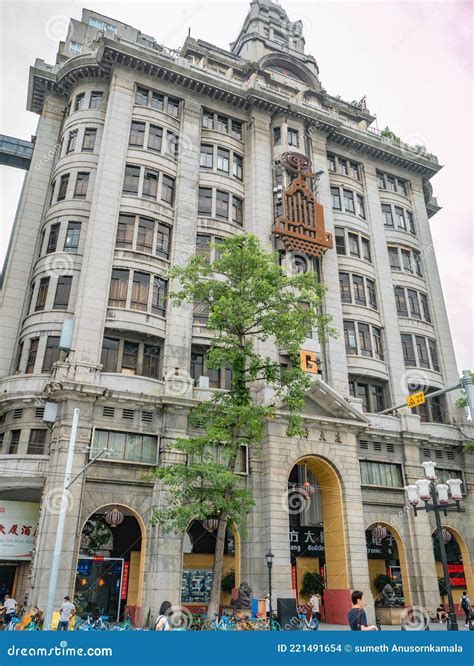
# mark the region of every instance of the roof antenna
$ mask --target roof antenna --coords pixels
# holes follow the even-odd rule
[[[188,30],[188,37],[192,36],[191,35],[191,27],[189,27]]]

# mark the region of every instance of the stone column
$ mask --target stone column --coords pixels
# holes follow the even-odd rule
[[[256,235],[268,251],[272,251],[273,198],[272,149],[271,126],[271,119],[267,113],[254,109],[247,126],[245,150],[246,159],[245,178],[245,191],[244,214],[245,231]]]

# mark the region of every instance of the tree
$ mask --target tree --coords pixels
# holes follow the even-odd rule
[[[215,332],[206,358],[210,369],[227,368],[231,373],[231,389],[226,392],[214,392],[210,400],[199,403],[191,412],[189,419],[191,432],[189,438],[178,439],[173,445],[182,458],[166,467],[157,468],[153,473],[171,493],[172,503],[154,512],[153,521],[159,524],[164,532],[184,531],[192,520],[218,519],[211,592],[208,612],[211,617],[218,612],[226,529],[228,524],[242,525],[253,504],[251,492],[236,472],[240,447],[246,444],[251,452],[258,446],[264,434],[265,421],[273,417],[278,401],[287,407],[288,436],[303,436],[301,413],[304,407],[304,396],[312,381],[300,366],[299,355],[300,347],[311,328],[316,328],[321,339],[334,332],[329,326],[330,318],[318,312],[325,289],[318,282],[313,272],[288,277],[280,267],[277,254],[265,252],[256,236],[241,234],[225,240],[215,248],[218,257],[211,263],[204,256],[196,255],[185,266],[173,268],[169,274],[180,282],[180,289],[169,295],[174,303],[200,303],[208,312],[207,328]],[[277,355],[273,358],[261,352],[261,343],[272,341],[278,349],[285,349],[291,360],[287,367],[282,367]],[[254,387],[262,384],[271,385],[274,391],[274,401],[270,404],[257,404]]]
[[[300,591],[303,596],[308,596],[314,592],[315,593],[322,595],[325,586],[324,582],[324,578],[317,572],[307,571],[304,575],[301,589]]]
[[[392,583],[391,577],[385,574],[379,574],[374,578],[373,583],[375,588],[380,594],[386,585]]]

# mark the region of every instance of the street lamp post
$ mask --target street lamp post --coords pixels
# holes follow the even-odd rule
[[[426,478],[417,480],[415,484],[405,487],[409,503],[413,509],[415,518],[419,510],[434,511],[436,523],[436,530],[440,551],[449,606],[449,614],[450,620],[447,626],[448,630],[455,631],[459,630],[454,604],[452,589],[449,577],[447,558],[441,521],[441,510],[447,516],[448,509],[464,512],[459,503],[462,498],[461,487],[462,480],[458,479],[449,479],[446,484],[435,484],[436,478],[435,469],[436,463],[430,461],[423,463]],[[418,508],[419,499],[423,500],[425,506]],[[448,491],[450,490],[453,502],[449,501]]]
[[[265,554],[268,570],[269,597],[269,630],[272,630],[273,608],[272,607],[272,565],[274,556],[270,549],[266,555]]]

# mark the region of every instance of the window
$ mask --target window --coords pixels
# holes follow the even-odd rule
[[[421,260],[420,254],[418,251],[412,250],[413,261],[415,266],[415,271],[418,276],[422,277],[422,273]]]
[[[80,234],[81,230],[81,222],[70,221],[68,223],[64,245],[64,252],[77,253],[79,245]]]
[[[217,130],[226,133],[228,133],[228,120],[227,116],[217,115]]]
[[[91,456],[96,455],[100,450],[105,449],[110,451],[106,460],[114,460],[155,465],[157,461],[157,437],[151,435],[136,433],[101,430],[96,429],[94,433],[94,440],[91,452]]]
[[[34,372],[39,342],[39,338],[30,338],[30,344],[27,358],[25,374],[31,374]]]
[[[364,280],[362,276],[357,275],[353,275],[352,280],[354,296],[354,300],[356,304],[365,306],[366,302],[364,286]]]
[[[109,338],[105,337],[103,340],[101,356],[102,372],[117,372],[118,353],[119,345],[119,340]]]
[[[355,328],[355,322],[351,321],[344,320],[343,324],[344,330],[344,335],[346,350],[346,354],[357,354],[357,342]]]
[[[207,188],[199,187],[198,204],[198,214],[211,215],[212,213],[212,188]]]
[[[138,223],[138,233],[137,237],[136,250],[142,252],[150,254],[152,253],[153,249],[154,221],[152,219],[140,217]]]
[[[143,88],[141,87],[137,87],[135,95],[135,104],[145,106],[149,105],[148,104],[148,99],[149,93],[148,89]]]
[[[341,299],[342,303],[352,303],[349,275],[348,273],[339,272],[339,283],[340,287]]]
[[[396,192],[396,187],[395,178],[392,176],[391,175],[387,175],[387,186],[388,190],[395,192]]]
[[[231,120],[231,136],[239,140],[242,140],[242,123],[239,121],[235,120]]]
[[[406,212],[408,221],[408,228],[409,230],[412,235],[416,235],[416,231],[415,227],[413,214],[411,212],[407,210]]]
[[[73,110],[77,111],[81,110],[85,108],[85,93],[79,93],[75,98]]]
[[[346,251],[345,236],[344,229],[335,226],[335,235],[336,249],[336,253],[340,255],[345,255]]]
[[[27,454],[36,455],[43,455],[45,451],[46,438],[47,430],[43,429],[31,429],[30,432],[27,450]]]
[[[158,172],[150,169],[145,168],[144,173],[143,187],[142,194],[144,197],[148,197],[156,200],[158,191]]]
[[[339,188],[335,187],[331,187],[330,189],[332,198],[332,208],[336,210],[341,210],[341,201]]]
[[[385,407],[385,385],[375,380],[368,378],[367,380],[357,377],[349,376],[349,384],[350,394],[354,397],[362,399],[363,412],[376,413],[382,411]]]
[[[112,274],[108,306],[111,307],[119,307],[123,308],[126,307],[127,296],[129,275],[129,271],[125,269],[113,269]]]
[[[402,347],[403,351],[405,366],[416,366],[415,352],[413,343],[412,336],[408,334],[401,334]]]
[[[179,115],[179,102],[178,100],[174,98],[168,97],[167,106],[167,113],[172,116],[177,118]]]
[[[193,349],[191,355],[191,362],[190,373],[192,378],[196,380],[201,376],[205,376],[209,377],[209,388],[224,388],[230,390],[232,378],[230,369],[223,368],[217,369],[212,369],[208,367],[207,360],[207,355],[201,351]]]
[[[152,313],[156,314],[163,317],[165,316],[166,306],[166,297],[167,281],[160,277],[156,276],[155,275],[153,283],[152,302],[151,306],[152,308]]]
[[[170,250],[171,233],[171,229],[169,226],[162,223],[157,223],[157,230],[155,250],[155,255],[162,258],[167,259],[169,258]]]
[[[232,199],[232,221],[237,224],[241,226],[243,225],[243,200],[233,194]]]
[[[396,305],[398,315],[406,317],[408,316],[408,309],[405,294],[405,290],[401,287],[395,287],[394,290]]]
[[[203,110],[202,121],[202,127],[208,129],[213,129],[214,127],[214,114],[211,112]]]
[[[398,250],[396,247],[389,247],[388,250],[390,266],[391,270],[395,270],[400,271],[401,269]]]
[[[172,207],[174,203],[174,198],[175,180],[167,175],[163,174],[162,178],[161,197],[162,202],[168,203]]]
[[[377,309],[377,303],[375,283],[373,280],[366,278],[366,282],[369,306],[374,309]]]
[[[429,368],[430,366],[427,347],[425,338],[421,336],[415,336],[416,345],[418,356],[418,363],[420,367]]]
[[[132,121],[131,126],[129,140],[129,145],[134,146],[143,147],[144,143],[145,130],[146,124],[143,122]]]
[[[50,372],[53,366],[59,359],[60,352],[59,348],[59,344],[60,336],[48,336],[46,344],[46,347],[43,361],[42,372]]]
[[[365,219],[365,208],[364,199],[362,195],[358,194],[356,195],[357,209],[357,213],[361,218]]]
[[[348,234],[348,235],[350,255],[360,257],[359,239],[358,235],[351,233]]]
[[[202,234],[197,234],[196,247],[196,255],[200,257],[207,263],[209,263],[211,259],[211,236]]]
[[[149,125],[148,144],[148,149],[156,151],[161,153],[162,144],[163,130],[161,127],[154,125]]]
[[[213,155],[214,149],[212,145],[205,144],[201,144],[200,161],[200,166],[204,168],[213,169]]]
[[[44,277],[40,279],[40,281],[37,296],[35,307],[35,311],[44,311],[48,292],[50,279],[49,277]]]
[[[221,148],[217,148],[217,170],[229,174],[229,156],[230,155],[228,150]]]
[[[178,135],[168,130],[167,129],[166,138],[166,153],[172,157],[176,158],[178,154]]]
[[[338,158],[338,173],[341,175],[348,175],[347,163],[346,159]]]
[[[125,172],[123,188],[123,192],[127,194],[138,195],[139,182],[140,178],[140,167],[130,165],[126,165]]]
[[[419,295],[421,304],[422,314],[423,312],[423,317],[427,322],[431,322],[431,319],[429,307],[427,295],[420,293]]]
[[[360,460],[361,481],[362,485],[369,485],[400,488],[404,485],[402,473],[400,464],[365,461]]]
[[[208,320],[209,314],[209,310],[207,302],[194,302],[193,307],[193,324],[198,325],[205,326]]]
[[[82,150],[88,152],[92,152],[95,147],[96,138],[97,134],[97,128],[86,128],[84,132]]]
[[[51,206],[53,202],[54,196],[55,191],[56,181],[53,181],[51,184],[51,191],[49,205]]]
[[[413,290],[407,289],[407,293],[410,310],[411,317],[417,319],[421,319],[421,313],[418,298],[417,292]]]
[[[146,311],[148,306],[148,299],[150,275],[146,273],[144,273],[137,271],[133,271],[132,289],[130,307],[135,310]]]
[[[51,225],[47,244],[46,253],[51,253],[56,251],[60,227],[60,222],[55,224]]]
[[[240,180],[244,179],[243,178],[243,159],[241,156],[234,153],[233,156],[233,176]]]
[[[352,191],[344,189],[343,191],[344,201],[344,207],[346,212],[355,213],[354,199],[354,195]]]
[[[406,250],[402,249],[401,251],[403,267],[404,271],[411,272],[412,274],[413,270],[411,262],[411,254],[409,250]]]
[[[327,159],[328,157],[328,167],[330,171],[335,172],[336,170],[336,160],[334,155],[332,155],[328,154]]]
[[[144,344],[143,359],[142,375],[147,377],[159,379],[159,369],[160,347],[157,345],[148,345]]]
[[[152,92],[151,101],[151,106],[152,108],[160,111],[164,111],[164,96],[156,92]],[[146,104],[148,104],[148,90],[147,93],[147,100]]]
[[[74,130],[70,132],[69,132],[67,144],[66,149],[66,153],[74,152],[77,140],[78,130]]]
[[[362,255],[364,259],[370,262],[371,262],[371,259],[370,244],[369,240],[363,237],[361,237],[362,251]]]
[[[377,172],[377,179],[378,187],[382,189],[386,189],[385,175],[382,173],[381,172]]]
[[[386,204],[382,204],[382,214],[385,227],[386,226],[394,227],[392,226],[394,226],[391,206]]]
[[[68,307],[69,301],[72,282],[72,276],[58,276],[56,291],[53,305],[53,309],[58,310],[66,310]]]
[[[103,94],[101,91],[93,91],[91,94],[89,109],[100,109],[102,104]]]
[[[132,249],[134,232],[135,218],[132,216],[120,214],[119,218],[116,241],[116,247],[121,248]]]
[[[438,357],[436,341],[431,339],[428,339],[428,344],[431,360],[432,369],[438,372],[440,371],[439,361]]]
[[[62,175],[60,179],[60,183],[57,197],[57,201],[61,201],[65,199],[66,197],[67,190],[69,181],[69,174],[64,174],[66,175]]]
[[[399,193],[403,195],[403,196],[407,196],[407,182],[403,180],[399,179],[397,181],[398,189]]]
[[[122,362],[122,367],[121,369],[123,374],[131,375],[135,375],[137,373],[138,361],[138,355],[139,347],[138,343],[128,341],[124,341],[123,349]]]
[[[372,356],[372,347],[371,342],[369,325],[364,323],[359,322],[358,324],[359,340],[360,354],[364,356]]]
[[[69,52],[80,54],[82,53],[82,44],[78,43],[74,41],[71,41],[69,45]]]
[[[195,352],[191,354],[191,363],[190,372],[191,376],[195,381],[199,377],[204,375],[204,353],[195,353]]]
[[[395,216],[397,223],[398,228],[406,229],[406,224],[404,214],[404,212],[402,208],[395,206]]]
[[[287,138],[288,146],[298,147],[299,145],[299,139],[298,132],[296,129],[288,128],[287,134]]]
[[[350,170],[352,178],[356,178],[354,179],[360,180],[360,174],[359,167],[358,163],[350,162]]]
[[[84,172],[80,172],[77,174],[74,194],[74,198],[85,198],[87,194],[88,185],[89,179],[89,173]]]
[[[277,127],[273,128],[273,141],[275,146],[280,145],[281,143],[281,129],[280,127]]]
[[[382,333],[380,328],[373,326],[372,328],[372,332],[374,345],[374,349],[375,357],[380,360],[384,359],[383,345],[382,338]]]
[[[223,218],[228,219],[229,213],[229,193],[218,190],[216,192],[216,216]]]
[[[8,452],[8,454],[12,455],[16,455],[18,452],[21,430],[12,430],[10,434],[10,442]]]

